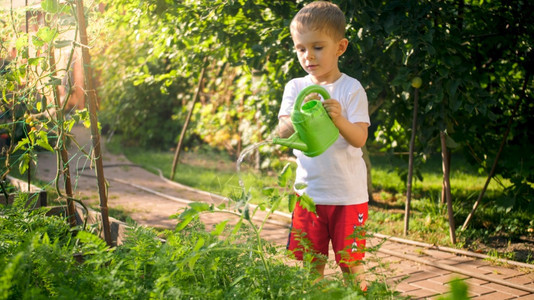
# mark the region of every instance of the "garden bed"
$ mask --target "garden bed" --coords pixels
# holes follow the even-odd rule
[[[26,202],[26,206],[30,208],[36,208],[43,207],[47,206],[47,195],[46,191],[34,185],[28,183],[19,179],[7,175],[7,179],[10,185],[12,185],[14,189],[18,191],[28,195],[28,199]],[[0,204],[6,205],[10,205],[14,203],[16,193],[9,193],[7,200],[5,195],[2,192],[0,195]]]
[[[102,225],[102,218],[101,213],[89,208],[86,208],[75,202],[75,211],[76,224],[79,226],[84,226],[91,227],[100,238],[104,239],[104,235]],[[126,238],[126,234],[129,227],[126,223],[111,217],[109,217],[109,221],[111,233],[111,238],[112,246],[118,246],[123,244]],[[54,215],[66,217],[67,215],[67,206],[52,206],[46,215]]]

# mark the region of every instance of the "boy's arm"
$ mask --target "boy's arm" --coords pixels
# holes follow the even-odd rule
[[[294,128],[292,124],[290,116],[280,116],[279,119],[279,129],[278,127],[279,132],[279,136],[282,138],[287,138],[293,134],[294,132]]]
[[[330,116],[335,125],[339,130],[341,134],[349,144],[357,148],[361,148],[365,145],[368,135],[368,124],[364,122],[358,122],[352,123],[345,118],[341,113],[341,106],[337,100],[332,99],[328,99],[323,102],[323,104],[326,110]]]

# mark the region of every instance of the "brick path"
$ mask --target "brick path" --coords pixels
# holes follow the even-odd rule
[[[534,299],[534,265],[519,266],[496,264],[480,258],[440,251],[435,249],[388,240],[384,242],[381,236],[368,239],[368,246],[374,246],[383,243],[377,252],[367,253],[366,258],[367,269],[374,268],[370,279],[384,280],[394,289],[414,299],[433,299],[450,291],[448,284],[453,278],[462,278],[469,286],[469,295],[474,299]],[[121,167],[108,167],[129,163],[124,157],[113,155],[103,151],[106,180],[110,183],[108,201],[109,207],[128,211],[137,224],[171,229],[177,222],[168,218],[191,201],[206,201],[218,203],[223,201],[221,197],[192,189],[172,183],[142,169],[125,165]],[[72,176],[76,179],[76,196],[94,205],[98,195],[93,170],[86,170]],[[286,214],[281,213],[273,216],[272,223],[267,223],[262,232],[263,237],[280,245],[285,245],[287,239],[289,219]],[[45,153],[40,155],[37,176],[46,182],[51,182],[55,175],[55,156]],[[201,219],[209,226],[229,217],[225,214],[208,214]],[[73,171],[81,166],[88,166],[76,152],[72,150],[71,156],[76,165],[70,167]],[[326,271],[326,276],[337,276],[339,272],[338,268],[330,264]],[[89,139],[77,139],[81,145],[88,145]]]

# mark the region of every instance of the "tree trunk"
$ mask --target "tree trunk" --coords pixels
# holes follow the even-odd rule
[[[361,149],[363,153],[363,158],[366,166],[367,172],[367,183],[368,189],[369,203],[374,203],[373,191],[374,191],[372,183],[372,166],[368,150],[366,145],[364,145]],[[385,101],[385,97],[381,97],[377,99],[377,100],[373,105],[369,107],[369,114],[370,116],[374,114],[380,107]]]

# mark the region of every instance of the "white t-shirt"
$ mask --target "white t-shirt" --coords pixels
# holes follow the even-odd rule
[[[367,181],[367,173],[361,150],[350,145],[340,134],[338,140],[323,153],[315,157],[309,157],[294,148],[293,152],[297,159],[296,184],[303,183],[307,186],[300,190],[294,189],[300,196],[305,193],[311,197],[316,204],[339,205],[348,205],[364,203],[368,201]],[[343,73],[340,78],[332,84],[322,85],[329,93],[332,98],[340,102],[343,116],[352,123],[359,122],[370,123],[368,112],[368,103],[366,94],[359,81]],[[287,83],[284,92],[279,117],[291,115],[296,97],[301,90],[313,83],[309,75],[301,78],[295,78]]]

